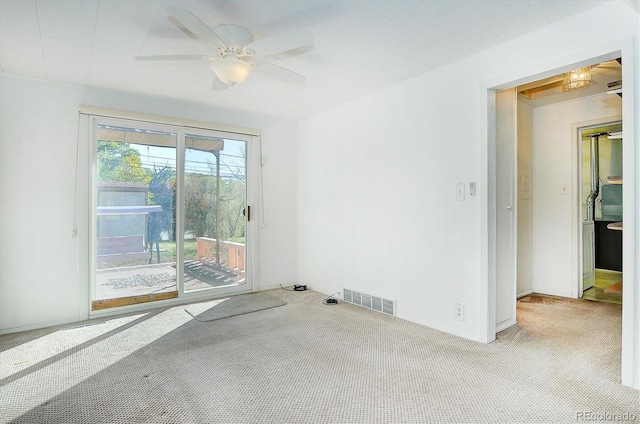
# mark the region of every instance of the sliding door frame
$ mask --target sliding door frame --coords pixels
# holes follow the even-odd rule
[[[90,191],[88,201],[89,220],[88,243],[88,274],[89,291],[88,314],[90,318],[139,311],[191,302],[224,297],[231,295],[255,291],[258,272],[255,266],[259,261],[257,260],[259,208],[255,207],[251,209],[251,219],[244,218],[245,232],[245,283],[240,285],[187,292],[184,289],[183,238],[184,228],[184,184],[185,134],[197,134],[244,141],[246,146],[246,169],[245,206],[250,207],[259,204],[255,187],[260,176],[259,169],[259,131],[255,130],[154,115],[148,115],[104,109],[87,106],[80,108],[80,125],[89,130],[85,133],[89,147],[89,185]],[[96,130],[98,124],[113,124],[123,126],[139,125],[147,128],[176,133],[176,234],[176,282],[177,298],[142,303],[105,309],[93,310],[91,305],[96,296],[97,244],[97,214],[96,209],[98,204],[97,181],[97,153]]]

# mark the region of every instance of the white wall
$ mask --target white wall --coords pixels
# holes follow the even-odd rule
[[[533,271],[533,194],[533,107],[522,101],[518,101],[517,109],[518,155],[518,220],[517,253],[518,257],[517,272],[517,297],[532,293],[534,288]]]
[[[622,113],[620,96],[603,94],[562,103],[534,108],[534,202],[533,206],[534,226],[534,291],[538,293],[576,298],[576,278],[582,279],[582,275],[577,272],[576,263],[578,243],[575,239],[575,227],[580,219],[577,206],[581,199],[582,184],[572,184],[577,177],[576,173],[581,164],[577,155],[577,138],[574,132],[576,124],[607,118],[614,120]],[[568,189],[566,194],[562,194],[562,186]]]
[[[421,78],[349,104],[301,122],[299,129],[300,144],[298,148],[298,206],[299,280],[320,292],[332,293],[348,287],[397,299],[398,316],[474,339],[483,325],[478,319],[481,301],[479,291],[481,203],[485,188],[481,182],[478,196],[461,201],[456,201],[456,184],[481,180],[480,145],[471,128],[479,126],[480,117],[463,104],[456,105],[454,114],[448,98],[463,99],[468,91],[475,92],[475,84],[462,78],[454,85],[443,84],[440,78],[451,68],[426,78]],[[464,303],[467,315],[467,322],[453,321],[455,302]]]
[[[488,283],[487,218],[488,165],[487,158],[487,88],[551,70],[549,62],[571,65],[571,56],[584,61],[581,51],[637,35],[638,17],[624,3],[615,2],[453,64],[300,122],[298,156],[298,214],[299,280],[317,290],[330,294],[347,286],[397,299],[397,316],[474,340],[487,341],[492,335],[487,325],[492,293]],[[456,202],[455,184],[478,181],[478,197]],[[458,301],[466,306],[466,321],[454,320],[454,306]],[[593,31],[593,21],[599,22],[599,31]]]
[[[264,289],[295,280],[297,263],[295,228],[296,216],[295,126],[294,122],[212,109],[203,105],[179,103],[161,99],[67,85],[59,85],[5,76],[1,76],[0,84],[0,251],[0,332],[12,331],[86,319],[88,312],[88,217],[89,213],[87,146],[80,146],[80,174],[78,192],[78,236],[73,238],[75,164],[79,109],[81,104],[152,114],[171,116],[262,130],[263,152],[265,157],[264,182],[265,228],[259,232],[260,260],[258,264],[260,272],[256,287]],[[261,222],[260,208],[254,206],[256,224]]]

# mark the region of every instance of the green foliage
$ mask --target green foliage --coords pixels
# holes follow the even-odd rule
[[[186,174],[185,179],[185,230],[196,236],[204,236],[227,241],[245,237],[244,217],[243,213],[245,206],[245,182],[234,179],[220,179],[218,208],[216,208],[216,186],[217,180],[215,175],[195,174]],[[219,211],[220,217],[216,227],[216,216]]]
[[[130,146],[129,143],[106,141],[98,141],[98,149],[97,153],[98,163],[98,177],[99,181],[107,181],[111,182],[116,181],[149,183],[153,176],[151,171],[143,168],[138,151]]]
[[[215,203],[215,176],[203,174],[185,174],[185,231],[192,233],[196,237],[204,236],[209,237],[215,237],[215,216],[216,212]]]
[[[160,235],[164,231],[168,232],[170,240],[175,240],[175,214],[176,184],[175,171],[167,165],[160,168],[154,167],[153,175],[149,183],[149,190],[147,203],[151,205],[160,205],[164,211],[160,214],[154,214],[153,218],[149,222],[149,237],[151,241],[156,241],[160,239]]]
[[[215,165],[210,163],[211,173],[185,173],[184,188],[185,212],[184,217],[185,231],[197,236],[202,236],[227,240],[244,240],[245,234],[244,216],[246,189],[243,169],[230,169],[232,177],[218,179],[215,174]],[[161,232],[168,232],[171,240],[175,240],[176,180],[175,170],[168,165],[162,166],[155,165],[154,169],[143,168],[139,152],[127,143],[121,142],[99,141],[97,154],[98,162],[98,180],[104,182],[134,182],[148,184],[147,204],[161,205],[163,210],[162,214],[153,214],[149,222],[149,240],[153,242],[159,240]]]
[[[245,219],[243,213],[245,209],[245,202],[246,190],[244,181],[232,179],[226,179],[221,181],[220,194],[220,237],[224,240],[230,240],[243,239],[245,235]]]

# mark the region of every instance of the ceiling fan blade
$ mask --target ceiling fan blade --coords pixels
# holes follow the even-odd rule
[[[212,56],[198,55],[150,55],[146,56],[135,56],[134,59],[144,61],[210,61],[216,59]]]
[[[171,15],[169,18],[175,25],[192,38],[200,42],[211,49],[215,51],[217,47],[226,47],[225,42],[206,24],[191,12],[185,9],[177,7],[168,7],[167,10]]]
[[[301,85],[306,82],[306,78],[302,75],[283,67],[267,62],[259,62],[255,70],[267,76],[278,80],[285,83],[296,85]]]
[[[244,50],[247,52],[252,51],[254,56],[259,57],[269,56],[295,49],[307,46],[313,45],[314,37],[310,31],[306,30],[298,30],[296,31],[288,32],[264,38],[251,43],[246,46]]]

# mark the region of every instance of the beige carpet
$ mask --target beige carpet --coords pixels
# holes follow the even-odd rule
[[[322,305],[323,295],[312,291],[294,292],[280,290],[267,292],[287,302],[285,306],[207,323],[197,322],[180,307],[57,331],[53,329],[0,336],[0,421],[20,423],[488,423],[575,423],[588,415],[592,422],[610,421],[614,414],[634,414],[640,421],[640,392],[620,385],[621,305],[531,296],[518,301],[518,325],[501,333],[497,341],[486,346],[348,304]]]

